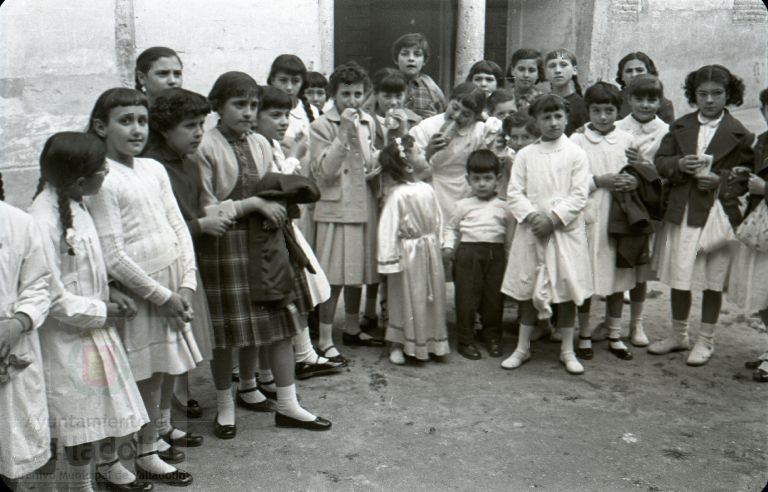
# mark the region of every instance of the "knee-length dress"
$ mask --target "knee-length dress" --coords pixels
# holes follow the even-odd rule
[[[254,303],[251,298],[248,244],[249,217],[241,217],[221,237],[203,237],[200,243],[200,268],[210,308],[216,348],[236,348],[267,345],[296,335],[299,330],[294,318],[301,312],[306,314],[311,308],[311,299],[306,282],[296,282],[295,303]],[[223,134],[218,127],[206,133],[195,157],[202,170],[203,185],[208,191],[204,203],[213,204],[228,200],[242,200],[247,198],[248,183],[258,181],[267,171],[272,158],[270,144],[261,136],[252,134],[239,137]],[[223,186],[227,178],[232,186],[227,190]]]
[[[386,330],[386,340],[402,345],[405,354],[424,360],[428,359],[430,354],[441,356],[449,353],[446,319],[445,283],[441,252],[441,241],[442,217],[434,191],[429,184],[419,182],[401,184],[391,188],[383,208],[379,225],[378,271],[387,275],[387,298],[389,315]]]
[[[152,159],[134,158],[133,167],[108,159],[110,170],[100,191],[86,201],[94,221],[104,253],[108,274],[135,297],[138,313],[134,318],[119,324],[118,331],[123,342],[134,378],[138,381],[148,379],[155,373],[182,374],[194,368],[202,359],[189,322],[177,327],[177,320],[166,317],[160,308],[176,292],[183,287],[196,290],[196,269],[191,238],[173,194],[168,176],[162,165]]]
[[[628,164],[625,152],[634,142],[631,134],[617,129],[604,136],[588,127],[581,133],[575,133],[569,138],[585,151],[589,164],[589,175],[590,193],[584,211],[584,215],[589,251],[589,257],[592,273],[594,294],[604,296],[632,289],[638,282],[646,279],[647,269],[644,265],[633,268],[616,268],[616,242],[608,235],[608,226],[612,197],[610,189],[596,188],[593,177],[610,173],[618,173]]]
[[[74,226],[68,230],[66,242],[60,223],[56,193],[47,186],[30,207],[30,213],[36,221],[42,236],[51,275],[51,293],[52,301],[49,316],[39,331],[45,371],[48,404],[52,436],[58,438],[63,446],[72,446],[96,441],[109,437],[120,437],[138,431],[149,419],[131,371],[127,356],[115,326],[107,323],[106,303],[109,293],[107,274],[97,233],[89,213],[78,203],[70,201]],[[67,254],[70,246],[75,254]]]
[[[43,466],[51,458],[49,421],[43,363],[38,332],[48,313],[50,302],[50,272],[45,260],[41,238],[32,218],[24,212],[0,201],[0,317],[10,318],[19,313],[26,315],[32,322],[33,330],[22,334],[16,345],[11,347],[10,353],[30,363],[22,369],[8,368],[9,380],[0,383],[0,475],[13,479],[26,475]],[[0,359],[0,363],[6,364],[6,360]]]
[[[589,168],[585,152],[563,135],[556,141],[538,141],[520,150],[513,167],[507,197],[510,208],[518,223],[512,243],[501,291],[517,300],[533,300],[541,314],[546,305],[571,301],[579,305],[593,293],[593,287],[586,234],[582,212],[586,204],[589,186]],[[546,241],[537,240],[529,223],[523,221],[533,212],[540,212],[559,219],[564,226],[556,229]]]

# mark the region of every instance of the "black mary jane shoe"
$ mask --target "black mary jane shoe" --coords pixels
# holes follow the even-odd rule
[[[198,447],[202,445],[204,439],[202,435],[193,434],[189,432],[185,432],[185,435],[179,438],[171,438],[172,434],[175,428],[172,428],[171,431],[159,435],[163,440],[172,446],[185,447]]]
[[[320,356],[325,358],[334,363],[342,363],[346,365],[349,362],[335,347],[334,345],[330,345],[324,349],[320,349],[318,348],[317,352]],[[332,349],[336,349],[336,351],[339,352],[337,355],[333,356],[326,355]]]
[[[97,464],[95,475],[95,481],[98,486],[114,492],[147,492],[153,490],[153,486],[152,483],[138,480],[134,480],[133,482],[126,484],[117,484],[110,481],[102,474],[98,471],[98,467],[103,466],[108,467],[118,462],[119,458],[110,462]]]
[[[256,385],[258,389],[264,396],[273,401],[277,402],[277,395],[276,391],[271,391],[266,389],[264,385],[269,384],[274,384],[274,380],[262,383],[261,382]]]
[[[172,403],[175,408],[180,411],[186,414],[187,418],[193,418],[193,419],[202,417],[203,413],[202,409],[199,404],[199,402],[193,399],[189,399],[186,404],[182,403],[174,394],[172,398]]]
[[[236,402],[238,406],[254,412],[271,412],[275,411],[274,403],[269,398],[257,403],[250,403],[243,399],[241,395],[259,390],[258,386],[247,390],[237,390]]]
[[[348,346],[382,347],[384,347],[386,343],[383,339],[373,337],[369,338],[365,338],[361,337],[362,331],[354,335],[349,334],[344,332],[342,336],[342,341],[343,345]]]
[[[584,348],[576,347],[574,350],[578,358],[586,360],[592,360],[594,356],[594,352],[592,347],[588,347]],[[579,338],[581,340],[587,340],[592,341],[591,335],[590,337],[585,337],[580,335]]]
[[[482,358],[482,355],[479,349],[473,344],[459,344],[457,349],[458,353],[467,359],[472,360],[478,360]]]
[[[503,351],[499,340],[495,340],[491,339],[486,344],[486,348],[488,353],[490,357],[499,357],[503,355]]]
[[[223,425],[218,422],[218,413],[217,413],[214,420],[214,433],[218,439],[233,439],[236,435],[236,425]]]
[[[295,378],[301,380],[305,380],[316,376],[320,376],[339,373],[338,372],[347,366],[346,362],[338,363],[329,361],[326,363],[317,363],[297,362],[295,366]]]
[[[275,412],[275,422],[277,427],[290,428],[297,428],[314,431],[325,431],[330,430],[332,426],[331,422],[321,417],[317,417],[314,421],[303,421]]]
[[[169,473],[161,474],[153,473],[143,469],[137,463],[135,466],[135,472],[137,479],[154,481],[163,483],[172,486],[187,486],[191,484],[193,480],[192,475],[187,472],[177,468],[175,471]],[[153,451],[151,452],[137,455],[137,458],[145,457],[151,454],[157,453],[157,451]]]
[[[758,368],[764,361],[760,359],[756,359],[758,360],[754,360],[745,362],[744,367],[747,369],[754,370]]]
[[[172,445],[164,451],[157,451],[158,456],[164,461],[169,464],[177,464],[185,461],[186,456],[185,453],[179,450]]]
[[[609,343],[609,351],[619,359],[628,361],[633,359],[633,355],[631,351],[627,348],[623,348],[617,349],[610,346]],[[621,340],[616,340],[608,339],[609,342],[617,342]]]

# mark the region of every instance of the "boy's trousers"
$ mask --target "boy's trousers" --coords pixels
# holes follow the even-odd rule
[[[470,243],[462,242],[455,251],[453,275],[455,291],[455,303],[458,337],[459,344],[466,345],[474,342],[473,330],[476,311],[480,313],[484,334],[486,341],[501,339],[501,325],[503,314],[503,295],[500,291],[506,266],[504,246],[502,243]]]

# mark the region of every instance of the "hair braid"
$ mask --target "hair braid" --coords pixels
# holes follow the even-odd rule
[[[578,81],[577,75],[573,74],[572,79],[574,86],[575,91],[579,96],[583,97],[583,94],[581,86]]]
[[[33,198],[33,199],[37,197],[43,190],[45,185],[45,180],[43,176],[40,176]]]
[[[71,257],[75,255],[75,251],[73,246],[67,239],[67,231],[73,227],[73,218],[70,205],[70,198],[67,193],[57,191],[59,214],[62,227],[64,240],[68,246],[68,253]]]
[[[5,199],[4,190],[4,186],[3,182],[2,173],[0,173],[0,201],[4,201]]]
[[[303,106],[303,108],[307,116],[310,123],[312,123],[315,119],[311,106],[306,97],[304,94],[301,94],[300,99]]]

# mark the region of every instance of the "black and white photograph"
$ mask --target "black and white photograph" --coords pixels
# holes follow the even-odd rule
[[[757,0],[4,0],[0,6],[0,489],[16,492],[324,491],[766,492],[768,481],[768,2]]]

